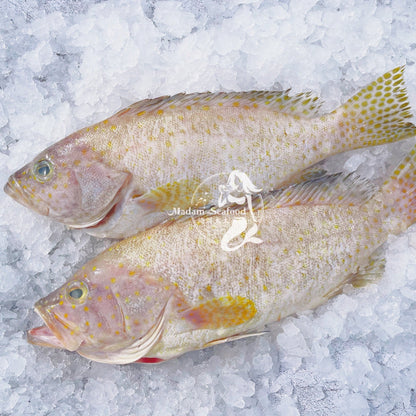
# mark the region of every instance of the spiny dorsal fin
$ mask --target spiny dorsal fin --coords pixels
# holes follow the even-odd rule
[[[137,102],[115,114],[113,117],[120,117],[126,114],[133,114],[145,116],[148,113],[158,113],[162,114],[165,111],[176,111],[175,109],[191,110],[193,108],[198,108],[207,111],[212,108],[221,108],[228,107],[251,109],[266,109],[305,118],[311,118],[318,115],[318,111],[321,105],[317,97],[310,92],[301,93],[291,96],[289,94],[289,89],[285,91],[253,91],[241,92],[193,93],[189,94],[181,93],[171,96],[164,96],[152,99],[147,99]]]
[[[361,205],[368,201],[375,193],[377,187],[369,181],[360,177],[354,173],[348,174],[339,173],[335,174],[322,176],[316,179],[297,184],[291,185],[285,188],[262,195],[263,201],[265,207],[281,207],[297,205],[330,205],[334,204],[339,205],[343,204],[350,205]]]
[[[263,208],[280,208],[299,205],[350,205],[360,206],[367,202],[373,196],[377,189],[375,185],[369,181],[360,177],[354,173],[347,174],[343,173],[320,176],[315,179],[296,184],[277,190],[252,195],[252,208],[255,210]],[[245,205],[229,204],[219,208],[211,204],[203,207],[198,207],[198,211],[204,212],[197,217],[202,217],[211,216],[219,214],[223,211],[241,210]],[[168,219],[165,223],[182,222],[190,218],[186,215],[182,216],[179,215]]]

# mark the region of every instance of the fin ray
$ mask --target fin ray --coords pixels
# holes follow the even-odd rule
[[[209,347],[229,342],[229,341],[233,341],[246,338],[259,336],[271,333],[268,331],[260,331],[262,332],[251,333],[247,333],[239,334],[228,337],[215,340],[209,342],[205,344],[204,344],[203,348]]]
[[[113,116],[117,118],[129,114],[139,114],[152,113],[179,108],[185,109],[194,106],[203,109],[207,109],[213,106],[228,107],[238,107],[256,109],[267,109],[305,118],[311,118],[317,116],[321,105],[317,96],[310,92],[299,93],[291,96],[289,94],[290,90],[282,91],[256,91],[234,92],[222,92],[212,93],[210,92],[186,94],[182,92],[172,96],[164,96],[151,99],[147,99],[134,103],[126,109],[121,110]]]
[[[399,216],[402,221],[409,226],[415,222],[416,222],[416,147],[415,145],[407,156],[397,165],[389,179],[384,182],[382,189],[383,200],[385,204],[385,210],[387,210],[390,215]]]
[[[244,323],[252,319],[257,312],[253,300],[239,296],[234,297],[226,296],[227,297],[215,298],[207,301],[195,307],[186,310],[182,312],[183,318],[190,322],[198,329],[215,329],[233,327]]]
[[[190,180],[184,179],[174,182],[165,184],[151,190],[135,198],[135,201],[146,206],[152,210],[164,211],[176,209],[181,209],[185,210],[190,207],[193,200],[196,202],[192,204],[192,208],[206,205],[208,201],[212,198],[208,187],[200,186],[200,181],[196,179]],[[198,191],[198,195],[194,196],[197,189]]]
[[[381,76],[361,90],[343,105],[333,112],[338,118],[338,128],[343,139],[333,143],[333,154],[345,150],[345,142],[348,142],[348,148],[352,149],[378,145],[404,139],[416,135],[416,127],[409,120],[411,116],[410,105],[407,95],[403,75],[405,66],[400,66]]]
[[[381,278],[384,274],[386,261],[384,255],[384,249],[381,245],[370,257],[368,263],[364,266],[359,268],[357,272],[349,275],[342,281],[340,285],[331,290],[324,295],[325,298],[329,299],[341,293],[342,293],[343,289],[346,284],[351,284],[354,288],[359,288],[375,282]]]

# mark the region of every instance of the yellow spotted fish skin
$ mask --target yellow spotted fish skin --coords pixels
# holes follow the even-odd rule
[[[342,106],[330,114],[322,116],[318,115],[319,104],[316,97],[306,94],[299,94],[293,97],[284,92],[265,92],[182,94],[137,103],[110,118],[84,131],[83,137],[88,137],[87,142],[115,168],[123,168],[133,172],[135,178],[140,178],[141,192],[148,191],[183,178],[201,180],[221,172],[230,172],[237,169],[246,173],[255,184],[266,191],[288,182],[298,172],[332,154],[361,147],[382,144],[413,135],[416,131],[414,126],[407,120],[411,114],[404,87],[403,68],[399,67],[385,74],[363,89]]]
[[[234,251],[223,251],[219,242],[231,225],[232,219],[224,215],[210,216],[158,226],[116,244],[85,265],[68,283],[37,303],[36,308],[49,327],[30,331],[30,342],[69,349],[94,360],[111,363],[154,362],[171,358],[190,351],[263,331],[264,326],[292,314],[316,307],[338,293],[347,282],[359,287],[381,273],[383,260],[377,250],[391,234],[399,234],[416,221],[416,151],[415,147],[395,169],[392,176],[378,189],[353,175],[331,175],[274,192],[264,198],[266,206],[257,236],[263,241],[259,244],[249,243]],[[76,286],[84,295],[71,300],[69,296]],[[57,321],[61,326],[57,331]]]
[[[411,115],[403,80],[403,67],[398,67],[380,77],[330,114],[319,115],[319,101],[309,93],[290,96],[288,92],[258,92],[183,94],[140,101],[101,122],[77,132],[49,148],[10,179],[5,191],[24,205],[75,228],[83,228],[92,235],[117,238],[129,236],[169,219],[169,212],[175,209],[218,205],[218,187],[233,170],[244,172],[255,186],[266,192],[299,180],[303,170],[331,155],[356,148],[381,144],[406,138],[416,134],[416,127],[408,121]],[[47,181],[34,179],[31,173],[39,160],[47,158],[53,162],[55,173]],[[195,192],[201,182],[207,189],[200,189],[195,198]],[[100,178],[111,178],[106,183]],[[214,175],[212,181],[204,182]]]

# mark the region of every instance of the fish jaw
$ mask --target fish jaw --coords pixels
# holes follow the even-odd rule
[[[27,338],[29,343],[40,346],[55,348],[66,349],[70,351],[76,351],[82,343],[82,340],[76,327],[65,322],[65,320],[55,313],[53,313],[51,308],[43,307],[38,301],[35,307],[36,313],[41,317],[45,324],[45,325],[31,329],[28,332]]]
[[[30,329],[27,334],[27,338],[28,342],[34,345],[45,347],[54,348],[65,349],[65,347],[61,341],[57,338],[50,328],[45,325],[38,327]]]
[[[20,185],[18,180],[15,177],[15,175],[11,175],[8,180],[4,187],[4,192],[9,196],[22,205],[29,209],[34,210],[41,215],[45,216],[49,216],[49,208],[44,204],[40,204],[35,207],[31,202],[29,197],[25,191]]]

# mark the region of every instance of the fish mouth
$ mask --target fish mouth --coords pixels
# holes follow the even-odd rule
[[[40,214],[40,215],[47,216],[49,215],[49,208],[46,206],[34,206],[31,201],[24,189],[23,189],[14,175],[11,175],[8,181],[3,188],[5,193],[12,198],[17,202],[29,209],[34,210]]]
[[[18,202],[23,205],[29,208],[30,208],[29,200],[28,199],[23,190],[16,179],[15,178],[13,174],[12,176],[10,176],[8,181],[4,187],[4,192]]]
[[[45,324],[41,326],[29,330],[27,334],[27,339],[29,343],[40,346],[54,348],[66,349],[70,351],[75,351],[80,347],[81,342],[77,328],[65,321],[56,314],[52,312],[49,308],[43,308],[36,304],[35,307],[35,312],[41,317]]]
[[[27,339],[30,344],[46,347],[53,348],[65,349],[65,346],[63,344],[51,330],[50,328],[45,325],[39,327],[33,328],[27,332]]]

